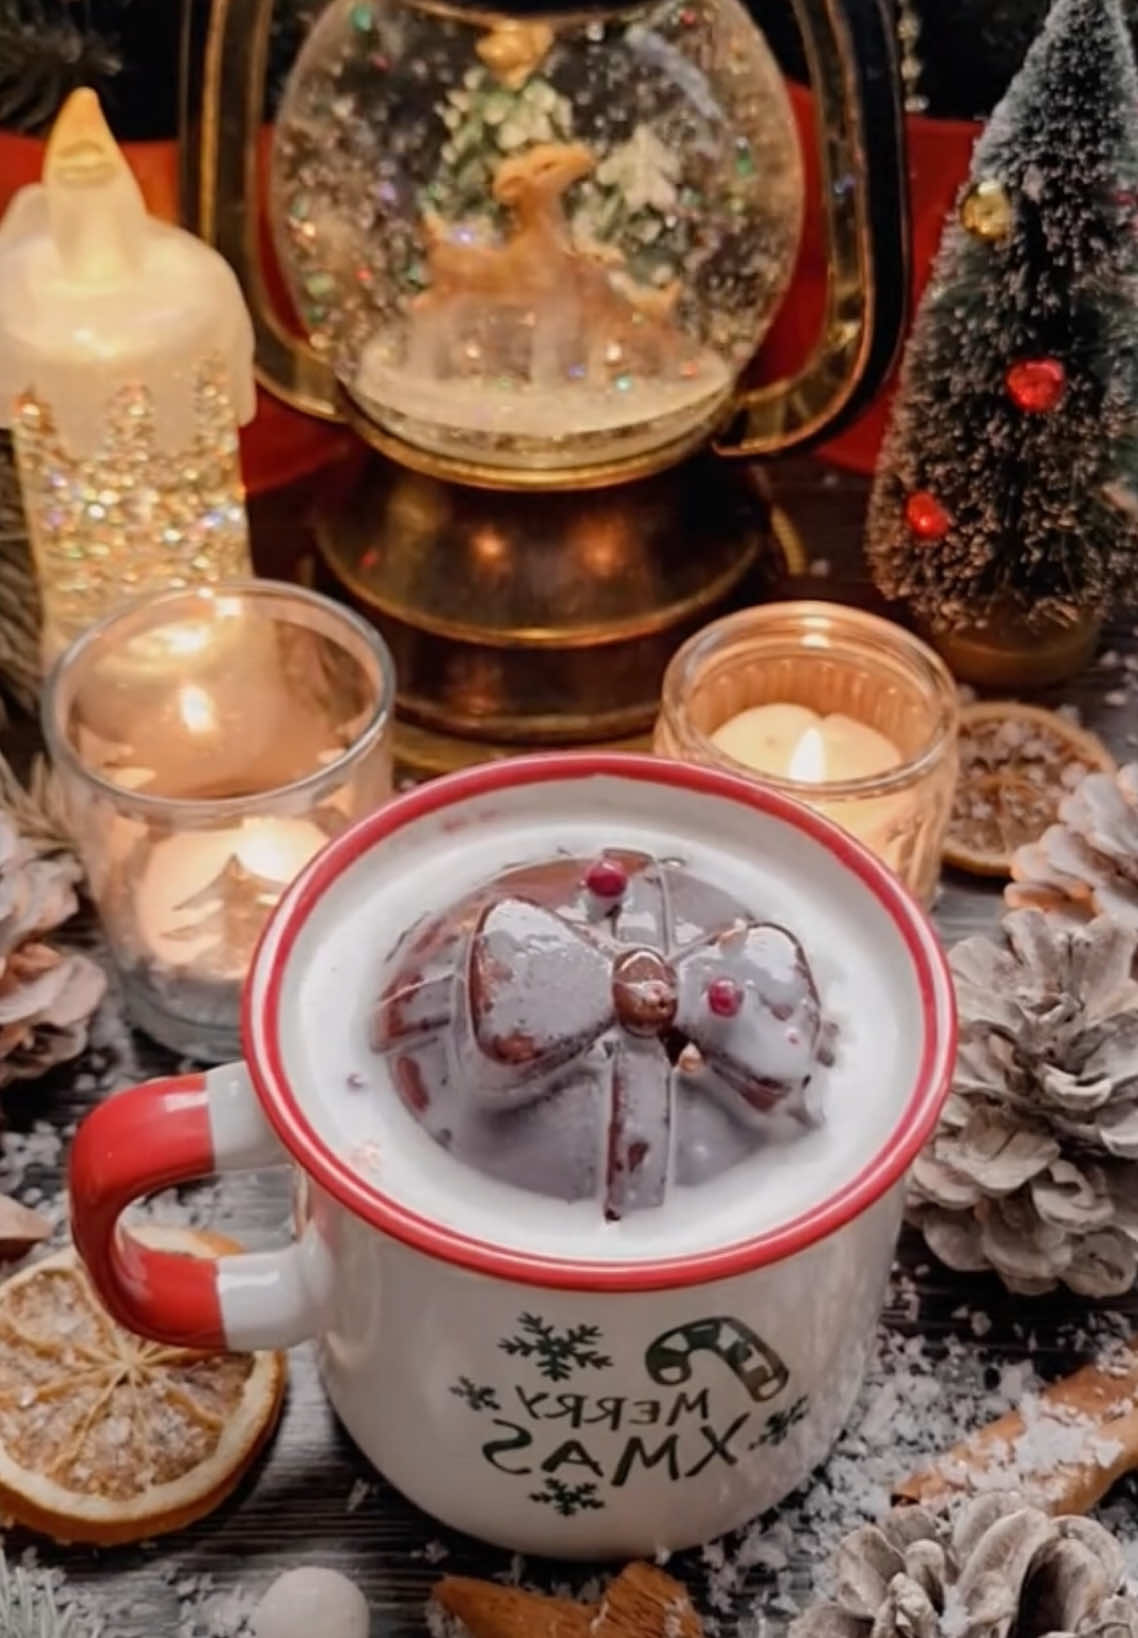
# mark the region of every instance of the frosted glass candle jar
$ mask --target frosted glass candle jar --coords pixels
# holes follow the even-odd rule
[[[95,626],[64,653],[48,681],[44,705],[44,731],[133,1021],[166,1046],[189,1056],[217,1062],[239,1051],[239,993],[263,924],[284,889],[331,837],[385,800],[391,793],[390,726],[395,681],[390,656],[376,632],[350,612],[311,592],[263,580],[145,598]]]
[[[696,635],[677,653],[666,674],[654,745],[657,754],[717,766],[758,779],[809,805],[849,831],[886,862],[924,904],[932,901],[956,777],[958,701],[955,686],[942,661],[918,638],[887,620],[836,604],[800,601],[764,605],[720,620]]]

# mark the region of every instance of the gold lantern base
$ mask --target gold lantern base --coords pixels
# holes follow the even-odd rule
[[[396,758],[404,773],[419,777],[538,747],[644,746],[655,717],[664,668],[680,641],[725,610],[769,595],[782,564],[772,540],[769,505],[758,469],[734,466],[703,452],[661,472],[606,486],[578,489],[490,489],[415,470],[371,453],[352,484],[317,517],[316,532],[323,578],[381,630],[393,652],[399,681]]]

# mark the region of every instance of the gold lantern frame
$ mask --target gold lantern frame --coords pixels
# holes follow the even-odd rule
[[[680,640],[725,608],[765,589],[755,567],[771,563],[765,487],[753,460],[809,447],[853,418],[890,371],[903,330],[909,283],[902,103],[888,0],[793,0],[815,95],[828,262],[825,314],[815,347],[795,377],[737,390],[728,404],[679,439],[636,455],[549,471],[495,466],[430,452],[375,426],[339,385],[329,363],[287,330],[269,297],[260,255],[258,167],[272,0],[195,0],[186,13],[183,59],[182,211],[184,219],[234,265],[255,320],[258,380],[294,409],[347,423],[375,455],[350,493],[316,517],[316,536],[326,571],[355,605],[379,623],[393,650],[400,680],[397,752],[412,772],[429,773],[533,744],[635,741],[650,727],[664,666]],[[429,0],[430,10],[490,26],[496,13]],[[622,6],[558,11],[559,21],[591,18]],[[572,568],[571,608],[563,599]]]

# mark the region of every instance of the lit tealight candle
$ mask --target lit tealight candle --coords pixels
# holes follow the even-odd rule
[[[878,775],[900,765],[902,758],[895,744],[870,726],[837,712],[823,717],[806,707],[789,703],[774,703],[749,708],[728,720],[711,735],[714,744],[735,760],[759,772],[808,783],[835,783]]]
[[[854,802],[825,796],[828,788],[843,782],[877,777],[902,764],[901,752],[891,740],[866,724],[836,712],[822,717],[806,707],[789,703],[773,703],[747,709],[724,723],[711,737],[718,750],[756,772],[819,788],[819,800],[809,799],[812,808],[850,831],[892,865],[911,805],[903,796],[885,795]]]
[[[926,903],[934,894],[956,773],[957,694],[952,679],[938,656],[898,624],[836,602],[771,602],[730,615],[694,635],[673,658],[665,676],[653,744],[656,754],[726,769],[777,785],[856,837],[883,860]]]
[[[295,672],[314,658],[312,649],[286,640],[272,619],[249,607],[247,598],[203,588],[193,601],[193,614],[146,625],[105,650],[92,664],[73,714],[73,728],[87,762],[120,786],[170,798],[220,799],[287,785],[338,758],[344,739],[324,713],[316,679],[288,674],[290,654]]]

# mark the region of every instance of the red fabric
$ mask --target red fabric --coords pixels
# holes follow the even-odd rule
[[[820,179],[812,93],[792,82],[788,85],[804,156],[807,205],[802,243],[793,282],[760,353],[757,379],[767,382],[795,372],[804,362],[819,333],[824,312],[826,272]],[[980,129],[977,124],[907,115],[912,225],[913,310],[926,284],[945,218],[968,171],[972,148]],[[872,472],[885,427],[891,393],[887,386],[860,418],[819,452],[827,459],[858,471]]]

